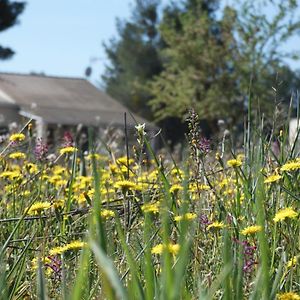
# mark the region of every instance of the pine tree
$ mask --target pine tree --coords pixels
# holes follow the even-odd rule
[[[12,2],[8,0],[0,0],[0,32],[5,30],[15,25],[18,21],[18,17],[23,11],[25,7],[25,3],[23,2],[12,1]],[[12,48],[4,47],[0,45],[0,59],[8,59],[12,57],[14,53],[15,52],[11,49]]]
[[[136,0],[131,19],[127,21],[123,21],[118,20],[117,27],[119,36],[118,39],[113,39],[107,44],[105,44],[105,50],[109,60],[109,65],[107,65],[105,73],[102,77],[105,84],[106,92],[127,106],[133,111],[143,116],[151,119],[151,111],[147,104],[150,98],[149,92],[144,89],[146,82],[162,71],[162,63],[159,56],[159,49],[162,47],[158,32],[158,25],[159,21],[158,14],[159,0]]]

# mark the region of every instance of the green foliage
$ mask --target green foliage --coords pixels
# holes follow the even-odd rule
[[[4,0],[0,0],[0,32],[5,30],[15,25],[18,21],[18,17],[23,11],[25,7],[25,3],[24,2]],[[12,57],[14,53],[15,52],[11,49],[0,45],[0,59],[7,59]]]
[[[237,55],[234,45],[235,41],[233,37],[232,26],[232,18],[226,15],[222,21],[217,21],[213,11],[203,10],[203,1],[194,1],[194,5],[183,11],[177,9],[177,16],[174,23],[174,17],[169,18],[169,13],[162,22],[160,29],[163,38],[167,45],[163,52],[165,59],[164,70],[150,85],[150,89],[155,98],[150,102],[157,118],[161,119],[171,116],[184,117],[188,107],[193,107],[199,112],[201,119],[211,119],[225,115],[232,111],[232,107],[235,103],[232,95],[237,94],[236,78],[236,74],[233,74],[230,65],[234,64],[234,59]],[[237,109],[235,113],[240,113]]]
[[[151,118],[151,114],[147,105],[149,98],[149,92],[144,89],[145,83],[155,75],[159,74],[162,68],[162,64],[159,57],[159,50],[161,43],[157,29],[159,20],[158,13],[159,0],[146,0],[148,1],[137,0],[130,21],[122,21],[118,20],[117,27],[119,36],[118,39],[112,39],[109,43],[104,46],[110,63],[107,67],[104,76],[102,77],[106,86],[106,91],[112,96],[122,102],[135,112],[145,117]]]
[[[296,58],[295,53],[284,53],[281,46],[299,30],[300,24],[293,14],[297,6],[296,1],[241,1],[241,5],[225,6],[222,12],[215,6],[213,11],[203,10],[203,0],[193,1],[193,8],[178,11],[176,19],[168,17],[164,18],[160,26],[161,35],[167,46],[162,52],[164,57],[164,71],[150,83],[149,88],[154,97],[150,102],[158,120],[171,116],[183,117],[189,107],[194,107],[202,119],[215,120],[222,118],[227,118],[228,122],[234,124],[241,121],[241,116],[246,112],[250,85],[251,95],[254,99],[253,110],[259,106],[264,113],[272,115],[274,104],[274,88],[279,96],[277,102],[289,100],[292,86],[299,82],[299,78],[284,63],[284,58]],[[292,73],[294,78],[293,82],[281,84],[282,79],[291,78]],[[272,10],[272,14],[266,15],[268,10]]]
[[[193,107],[202,119],[208,123],[211,130],[215,131],[212,125],[219,119],[225,119],[229,126],[243,123],[243,116],[247,113],[249,98],[253,99],[251,108],[253,112],[259,110],[268,116],[284,114],[292,92],[300,84],[299,73],[291,70],[284,59],[298,59],[297,53],[283,51],[285,43],[296,34],[300,27],[300,23],[295,13],[298,6],[297,2],[284,0],[232,1],[225,7],[223,1],[193,0],[173,1],[161,9],[158,1],[150,0],[148,1],[137,1],[130,21],[118,22],[118,37],[104,46],[110,62],[103,77],[107,92],[128,106],[131,110],[159,123],[162,128],[172,128],[185,118],[188,108]]]

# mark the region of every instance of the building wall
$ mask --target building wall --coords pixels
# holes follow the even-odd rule
[[[20,117],[18,113],[18,109],[16,107],[12,106],[2,106],[0,103],[0,127],[8,127],[10,123],[15,122],[19,123],[20,121]]]
[[[296,137],[297,139],[296,144],[296,149],[300,150],[300,133],[298,134],[298,138],[297,138],[297,134],[300,129],[300,124],[299,119],[297,123],[297,119],[291,119],[289,126],[289,139],[290,145],[293,145],[295,141]]]

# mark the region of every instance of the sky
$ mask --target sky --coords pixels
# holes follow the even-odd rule
[[[133,1],[125,0],[27,0],[26,8],[19,18],[20,23],[0,33],[0,45],[11,47],[16,53],[12,59],[5,61],[0,61],[0,71],[5,72],[16,72],[21,73],[38,72],[43,72],[48,75],[79,77],[84,77],[85,68],[91,64],[93,68],[92,81],[100,83],[100,75],[104,70],[104,66],[107,62],[102,43],[117,35],[116,28],[116,17],[127,18],[130,16],[130,5]]]
[[[116,26],[116,18],[126,19],[130,16],[133,3],[133,0],[27,0],[27,5],[24,12],[19,17],[20,24],[0,33],[0,45],[11,47],[16,53],[12,60],[0,61],[0,72],[8,72],[27,73],[34,72],[38,73],[43,72],[47,75],[77,77],[84,77],[84,73],[87,66],[91,65],[93,69],[91,80],[94,84],[101,87],[101,77],[108,62],[102,44],[117,35]],[[298,37],[292,40],[285,46],[287,50],[298,48],[300,51],[300,38]],[[294,63],[290,61],[292,69],[300,68],[300,62]],[[162,2],[167,4],[168,0]]]

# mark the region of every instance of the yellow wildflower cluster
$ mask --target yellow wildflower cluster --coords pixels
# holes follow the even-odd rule
[[[107,219],[111,218],[115,216],[115,212],[111,210],[106,209],[102,209],[101,212],[101,217],[106,220]]]
[[[262,226],[255,225],[253,226],[249,226],[245,228],[241,231],[241,234],[246,236],[247,235],[252,235],[261,231],[262,231]]]
[[[86,246],[86,243],[85,243],[81,241],[75,240],[77,241],[73,241],[63,246],[56,247],[51,249],[49,252],[50,255],[58,255],[62,254],[67,251],[74,250],[79,250]]]
[[[273,219],[274,222],[276,223],[282,221],[283,221],[287,218],[295,219],[298,215],[299,214],[290,207],[287,208],[283,209],[282,209],[278,211]]]
[[[16,152],[9,154],[9,158],[14,159],[24,159],[26,158],[26,154],[22,152]]]
[[[51,208],[51,203],[47,202],[36,202],[38,203],[34,203],[29,209],[27,213],[30,215],[38,215],[42,213],[42,212]]]
[[[60,149],[59,153],[60,151],[60,155],[69,154],[73,154],[73,153],[78,151],[78,149],[74,147],[70,146],[69,147],[65,147],[61,149]]]
[[[230,167],[234,168],[239,167],[242,165],[242,161],[239,159],[232,159],[227,161],[227,166]]]
[[[152,248],[151,253],[154,254],[161,254],[164,252],[162,251],[167,251],[172,254],[175,255],[177,255],[180,249],[180,245],[179,244],[175,244],[169,243],[168,245],[160,244],[157,245]]]
[[[139,188],[139,186],[135,183],[128,180],[122,180],[115,182],[114,187],[118,189],[127,190],[138,190]]]
[[[8,143],[7,152],[0,157],[0,196],[3,206],[0,211],[5,235],[9,234],[11,227],[4,225],[7,219],[20,217],[26,210],[28,215],[38,217],[26,217],[38,232],[30,247],[37,250],[39,255],[46,257],[41,260],[46,273],[54,258],[60,262],[60,257],[50,257],[85,248],[86,244],[78,240],[67,242],[90,230],[94,230],[91,217],[96,200],[101,202],[101,210],[97,215],[103,222],[109,251],[114,251],[112,258],[116,263],[120,263],[119,270],[126,270],[127,264],[123,250],[117,240],[116,222],[119,218],[133,251],[147,249],[147,245],[139,243],[144,239],[154,247],[150,250],[153,255],[168,253],[174,256],[174,264],[181,247],[175,241],[182,239],[181,233],[185,232],[187,239],[191,239],[191,260],[189,266],[203,264],[203,274],[215,274],[213,269],[222,265],[223,229],[245,249],[245,263],[255,264],[261,260],[260,251],[256,251],[257,238],[264,229],[270,234],[266,237],[273,247],[273,241],[278,242],[274,249],[287,249],[284,257],[288,257],[282,282],[282,290],[289,290],[290,286],[285,286],[285,282],[290,282],[291,274],[298,279],[298,249],[287,244],[294,232],[298,232],[299,222],[293,221],[290,227],[274,225],[275,223],[298,219],[298,191],[299,169],[300,159],[293,159],[282,165],[280,160],[265,158],[263,169],[264,183],[272,187],[257,185],[257,170],[248,165],[243,170],[244,158],[241,154],[232,159],[226,160],[227,154],[217,155],[217,161],[208,154],[201,162],[191,159],[187,162],[175,164],[163,154],[158,158],[159,166],[137,151],[130,151],[137,159],[115,156],[113,152],[106,156],[98,153],[79,155],[74,162],[67,159],[39,160],[35,159],[33,154],[20,152],[16,149],[17,143]],[[259,188],[267,192],[263,204],[266,214],[264,227],[257,225],[256,195]],[[75,270],[79,253],[71,252],[64,257],[65,270]],[[244,265],[251,276],[245,276],[245,283],[251,290],[251,282],[258,268]],[[55,157],[65,154],[67,158],[79,150],[74,147],[65,147],[58,150]],[[292,292],[277,294],[277,299],[298,299],[298,295]],[[38,260],[32,258],[35,254],[28,250],[33,271],[37,268]],[[152,257],[157,269],[165,268],[160,257]],[[28,235],[30,228],[20,225],[20,239]],[[10,136],[10,142],[26,140],[24,136]],[[274,266],[278,266],[279,255],[274,254]],[[16,233],[16,252],[18,256],[19,238]],[[167,234],[170,242],[162,243],[161,239]],[[198,257],[198,263],[193,256],[194,251]],[[49,287],[53,283],[49,277]],[[36,202],[29,206],[35,198]],[[49,245],[57,246],[49,249]],[[94,176],[96,169],[98,177]]]
[[[282,178],[282,176],[278,174],[273,174],[275,175],[271,175],[267,177],[264,181],[264,183],[271,183],[276,182]]]
[[[158,213],[159,211],[159,209],[160,203],[158,202],[154,203],[147,203],[141,206],[142,211],[146,213],[152,212],[153,213]]]
[[[300,169],[300,161],[298,160],[294,160],[296,161],[292,161],[288,162],[282,166],[280,170],[283,171],[294,171]]]
[[[220,222],[216,221],[212,223],[207,226],[208,231],[210,229],[214,229],[218,230],[223,228],[227,226],[222,222]]]
[[[277,300],[300,300],[300,296],[297,294],[293,292],[287,292],[285,293],[277,294]]]
[[[296,266],[298,259],[298,258],[299,257],[295,256],[293,257],[288,261],[286,266],[287,268],[291,268],[295,266]]]
[[[185,220],[190,221],[196,219],[197,215],[198,214],[192,213],[186,213],[186,214],[179,216],[175,216],[174,219],[177,223],[178,222]]]
[[[17,134],[13,134],[9,137],[9,141],[14,142],[19,142],[25,140],[25,135],[22,133],[15,133]]]
[[[183,187],[179,184],[175,184],[171,186],[169,190],[171,194],[172,193],[177,193],[179,191],[183,190]]]

